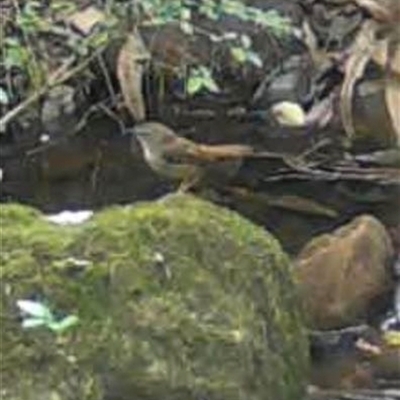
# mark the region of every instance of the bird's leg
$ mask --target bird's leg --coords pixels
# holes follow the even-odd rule
[[[190,189],[198,183],[200,179],[200,176],[197,174],[188,174],[182,181],[179,186],[177,191],[179,194],[183,194],[188,192],[189,190]]]

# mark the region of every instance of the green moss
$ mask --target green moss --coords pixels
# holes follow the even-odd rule
[[[99,213],[89,222],[78,228],[57,227],[41,219],[39,214],[16,206],[6,206],[4,227],[2,231],[3,253],[2,274],[5,284],[2,290],[2,372],[9,383],[24,380],[16,400],[30,400],[36,397],[22,395],[24,387],[31,393],[39,390],[56,391],[60,399],[100,399],[107,398],[151,400],[186,400],[202,398],[224,400],[299,400],[303,393],[308,362],[306,340],[288,260],[273,237],[236,214],[188,196],[171,196],[160,201],[127,207],[116,207]],[[33,296],[47,299],[55,309],[80,315],[80,324],[60,339],[43,330],[23,331],[16,319],[15,300]],[[75,383],[74,397],[69,397],[70,381]],[[78,267],[72,258],[86,261],[85,267]],[[17,389],[11,384],[6,389],[11,393]]]
[[[1,228],[12,226],[20,227],[26,225],[30,225],[36,221],[40,215],[40,212],[32,208],[18,204],[3,204],[0,208]]]

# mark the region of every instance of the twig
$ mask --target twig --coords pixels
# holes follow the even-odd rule
[[[395,174],[385,174],[383,170],[382,173],[365,173],[367,174],[352,172],[354,173],[345,173],[338,171],[328,171],[316,169],[313,169],[306,167],[297,166],[293,163],[290,164],[295,172],[282,174],[263,178],[262,182],[273,182],[298,179],[304,180],[323,181],[337,181],[341,180],[346,181],[359,181],[370,182],[382,185],[400,185],[400,174],[396,172]]]
[[[40,89],[36,91],[33,95],[29,97],[7,113],[0,119],[0,132],[4,132],[7,125],[13,119],[17,116],[23,111],[38,100],[41,96],[45,94],[50,87],[53,86],[51,82],[52,80],[50,77],[48,84],[44,86]],[[57,70],[55,71],[54,76],[58,76],[59,70],[64,70],[66,66],[71,66],[74,60],[71,58]]]
[[[95,194],[97,185],[98,176],[101,169],[101,165],[103,157],[103,153],[101,148],[97,148],[96,151],[96,156],[95,161],[91,175],[90,179],[91,183],[91,189],[93,194]]]
[[[98,53],[97,58],[98,62],[103,74],[107,88],[111,98],[113,106],[114,105],[116,105],[117,101],[117,97],[111,81],[110,75],[105,64],[103,57],[99,54]]]
[[[118,115],[105,105],[100,103],[98,106],[98,109],[103,112],[111,119],[115,121],[118,125],[120,129],[120,132],[124,132],[126,131],[126,127],[123,121]]]

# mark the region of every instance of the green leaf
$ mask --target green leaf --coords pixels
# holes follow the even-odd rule
[[[249,49],[251,47],[252,41],[250,37],[247,35],[243,34],[240,36],[240,40],[242,45],[245,49]]]
[[[191,12],[189,8],[183,7],[181,10],[180,15],[180,19],[185,21],[189,21],[191,18]]]
[[[196,73],[204,78],[207,78],[212,76],[212,72],[211,71],[208,67],[204,65],[200,65],[195,71],[195,73]]]
[[[204,81],[202,77],[200,76],[190,76],[187,81],[186,88],[187,92],[189,95],[193,95],[197,93],[202,89],[204,85]]]
[[[91,36],[90,37],[88,43],[92,48],[98,48],[104,45],[106,45],[110,38],[109,31],[105,30],[100,30],[102,31],[97,32]]]
[[[230,50],[232,57],[241,64],[244,64],[246,61],[247,56],[246,53],[245,49],[244,49],[241,47],[232,47]]]
[[[259,54],[253,51],[249,50],[246,55],[248,62],[249,62],[259,68],[261,68],[263,65],[263,61],[259,55]]]
[[[7,92],[4,88],[0,86],[0,104],[5,105],[9,104],[9,97]]]
[[[198,72],[199,70],[199,75],[200,73],[203,78],[203,84],[209,91],[214,92],[219,92],[220,90],[214,79],[211,71],[208,67],[204,66],[200,66]]]
[[[62,12],[67,13],[65,14],[71,13],[77,10],[77,5],[70,1],[53,1],[52,3],[51,1],[50,7],[53,12]]]
[[[259,11],[261,12],[257,12],[254,17],[254,22],[265,27],[270,29],[272,33],[278,36],[282,36],[290,33],[291,29],[291,25],[289,19],[280,15],[276,10],[270,10],[266,12]]]
[[[207,66],[202,65],[192,70],[190,75],[187,81],[186,90],[189,95],[193,95],[197,93],[203,89],[207,89],[208,91],[216,93],[220,91],[219,87],[213,78],[211,70]]]
[[[7,37],[4,39],[4,43],[6,46],[15,47],[20,47],[21,45],[21,43],[19,39],[15,37]]]
[[[14,67],[24,67],[27,61],[27,51],[21,46],[15,46],[7,48],[6,47],[4,62],[4,66],[8,69]]]
[[[47,325],[49,329],[50,329],[55,332],[60,333],[61,333],[73,326],[77,324],[79,320],[77,316],[73,315],[71,315],[59,321],[51,322]]]
[[[22,321],[22,328],[24,329],[28,329],[37,327],[41,326],[46,325],[46,320],[45,320],[41,318],[27,318]]]
[[[231,0],[222,0],[221,4],[221,8],[224,13],[230,14],[238,16],[242,16],[245,12],[246,11],[246,7],[244,4],[239,1]]]
[[[183,32],[189,35],[193,35],[194,31],[194,28],[192,24],[188,22],[184,21],[181,21],[180,23],[180,27]]]
[[[213,78],[211,76],[209,79],[205,79],[204,82],[204,86],[211,92],[215,93],[219,93],[220,91],[220,89]]]
[[[199,8],[199,12],[204,15],[208,18],[212,20],[217,20],[219,17],[217,10],[216,4],[214,0],[203,0]]]

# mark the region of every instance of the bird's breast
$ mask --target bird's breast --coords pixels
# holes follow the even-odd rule
[[[193,165],[174,162],[168,161],[164,158],[162,154],[156,153],[148,149],[146,145],[143,148],[144,156],[150,168],[159,174],[169,178],[176,179],[180,180],[185,179],[192,175],[197,175],[197,168]]]

